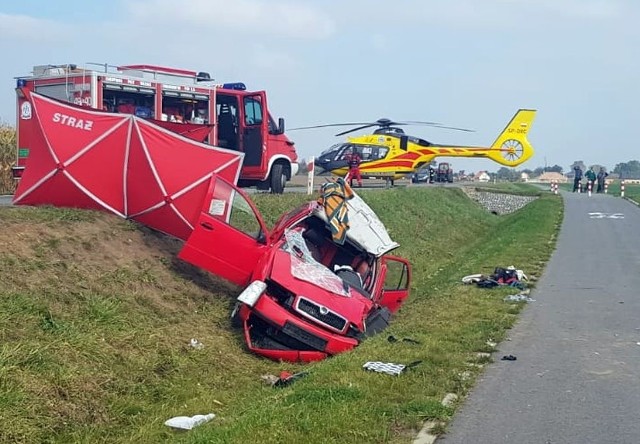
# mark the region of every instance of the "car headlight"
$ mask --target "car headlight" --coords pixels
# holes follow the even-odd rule
[[[253,307],[260,297],[265,291],[267,287],[266,283],[262,281],[256,280],[251,283],[238,297],[237,300],[251,307]]]

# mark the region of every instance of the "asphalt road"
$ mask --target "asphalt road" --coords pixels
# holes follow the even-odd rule
[[[564,193],[565,215],[555,252],[531,297],[537,301],[528,304],[516,326],[509,333],[511,340],[499,344],[493,364],[489,365],[473,391],[455,416],[447,434],[436,441],[445,444],[471,443],[558,444],[586,443],[635,444],[640,442],[640,317],[640,208],[625,200],[609,196]],[[501,361],[501,356],[516,355],[517,361]]]
[[[10,205],[12,201],[13,196],[9,195],[0,195],[0,206],[6,205]]]

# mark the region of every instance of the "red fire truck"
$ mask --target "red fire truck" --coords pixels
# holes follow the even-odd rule
[[[29,153],[29,121],[24,113],[31,110],[20,91],[25,89],[53,98],[79,105],[111,112],[134,114],[188,137],[217,146],[243,152],[245,156],[239,180],[239,186],[253,186],[276,193],[283,193],[286,182],[298,172],[298,158],[293,144],[284,133],[284,119],[280,118],[276,123],[268,111],[266,91],[248,92],[243,82],[215,84],[208,73],[149,65],[112,66],[105,64],[89,64],[85,67],[69,64],[35,66],[31,76],[17,78],[17,142],[18,159],[13,171],[14,178],[20,179]]]

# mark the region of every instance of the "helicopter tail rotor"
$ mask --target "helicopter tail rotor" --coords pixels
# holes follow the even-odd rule
[[[524,109],[520,109],[514,116],[507,126],[500,134],[485,155],[500,164],[513,167],[518,165],[524,162],[533,156],[534,151],[532,146],[527,139],[527,135],[529,131],[536,114],[536,110]]]

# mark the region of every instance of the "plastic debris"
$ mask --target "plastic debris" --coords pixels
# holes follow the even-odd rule
[[[529,302],[535,302],[535,300],[524,294],[520,293],[520,294],[506,296],[503,301],[512,302],[521,302],[523,301],[528,303]]]
[[[280,378],[277,379],[273,385],[276,387],[282,387],[287,386],[299,379],[309,374],[305,371],[292,374],[288,372],[284,371],[280,373]]]
[[[205,346],[201,342],[194,338],[193,337],[190,341],[189,345],[193,348],[198,350],[203,348]]]
[[[400,341],[414,344],[419,344],[421,343],[417,340],[407,337],[400,339],[399,339],[392,335],[391,335],[387,337],[388,342],[395,343]]]
[[[462,283],[467,284],[471,284],[479,282],[481,280],[485,279],[487,276],[480,274],[471,274],[473,275],[468,275],[463,277],[462,279]]]
[[[453,393],[448,393],[444,398],[441,403],[444,407],[449,407],[453,406],[458,399],[457,395]]]
[[[212,420],[216,414],[210,413],[205,415],[195,415],[190,417],[186,416],[179,416],[168,419],[164,424],[172,428],[182,430],[190,430],[195,427]]]
[[[377,361],[371,361],[364,363],[363,369],[388,374],[394,376],[398,376],[405,370],[419,365],[423,361],[416,361],[406,365],[402,364],[389,363],[385,363]]]
[[[279,379],[277,376],[270,374],[265,374],[260,377],[265,383],[265,384],[273,386]]]
[[[506,355],[502,357],[501,360],[508,361],[513,361],[517,360],[517,357],[513,355]]]

